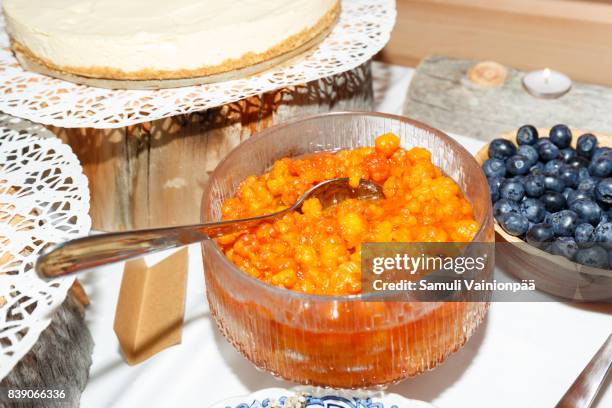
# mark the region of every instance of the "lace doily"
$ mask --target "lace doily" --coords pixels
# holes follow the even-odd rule
[[[41,125],[0,114],[0,379],[7,375],[14,366],[32,347],[41,333],[50,323],[53,310],[63,302],[74,278],[63,278],[46,282],[38,278],[33,269],[33,264],[38,254],[47,244],[59,242],[87,234],[90,228],[88,184],[78,160],[69,147],[63,144]]]
[[[278,67],[248,78],[197,86],[153,91],[131,90],[110,90],[79,85],[33,73],[24,71],[20,66],[9,49],[8,37],[4,29],[4,20],[0,21],[0,110],[42,124],[68,128],[75,127],[115,128],[207,109],[233,102],[258,94],[323,78],[355,68],[369,59],[387,43],[395,21],[395,0],[342,0],[342,11],[339,19],[332,31],[320,45],[306,56],[293,64]]]

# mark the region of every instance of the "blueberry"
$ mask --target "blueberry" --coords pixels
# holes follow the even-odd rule
[[[513,175],[522,175],[527,174],[532,164],[527,157],[520,155],[514,155],[507,159],[506,164],[506,168],[507,172]]]
[[[544,176],[537,174],[530,174],[525,177],[523,181],[524,186],[526,195],[530,197],[540,197],[545,191]]]
[[[553,227],[553,230],[556,236],[573,236],[576,227],[578,223],[578,215],[574,212],[570,210],[563,210],[552,214],[550,218],[550,223]]]
[[[584,180],[591,178],[591,176],[586,167],[580,167],[579,169],[578,167],[578,172],[579,182],[581,182]]]
[[[499,189],[501,185],[505,180],[503,177],[489,177],[487,179],[491,195],[491,198],[492,202],[496,202],[500,197]]]
[[[537,162],[530,168],[529,172],[532,174],[543,174],[544,168],[544,164],[541,162]]]
[[[575,256],[575,261],[581,264],[594,267],[603,268],[608,265],[608,261],[607,252],[602,248],[598,246],[593,246],[589,248],[580,249]]]
[[[507,199],[501,198],[494,204],[493,209],[493,214],[496,219],[499,219],[505,215],[512,213],[519,213],[519,207],[517,203],[513,201]]]
[[[526,217],[529,221],[534,223],[538,223],[542,222],[546,213],[546,210],[543,203],[537,199],[531,198],[525,198],[520,204],[519,209],[520,213]]]
[[[557,176],[565,185],[573,188],[577,186],[579,181],[579,175],[577,170],[566,165],[565,165],[560,168]]]
[[[523,145],[518,147],[517,154],[523,156],[527,158],[529,165],[529,167],[531,167],[537,163],[539,159],[539,156],[537,151],[533,146],[529,145]]]
[[[592,193],[594,190],[598,182],[598,180],[593,178],[589,175],[589,177],[584,179],[579,182],[577,188],[578,190],[587,192]]]
[[[572,138],[572,132],[566,125],[560,124],[552,127],[549,133],[550,141],[556,145],[560,149],[566,148],[570,146]]]
[[[503,139],[494,139],[489,145],[488,152],[489,158],[505,159],[515,154],[516,152],[516,147],[509,140]]]
[[[485,161],[482,167],[487,177],[504,177],[506,174],[506,166],[503,160],[495,158],[493,158]]]
[[[578,190],[572,190],[566,198],[567,204],[570,205],[575,201],[581,199],[592,199],[593,197],[592,193],[588,191]]]
[[[610,155],[610,152],[612,149],[608,147],[599,147],[597,148],[596,148],[591,157],[591,160],[595,160],[603,156],[607,156]]]
[[[578,250],[578,246],[573,237],[562,236],[555,239],[551,246],[551,253],[555,255],[559,255],[571,260],[573,259]]]
[[[565,189],[565,184],[560,178],[552,176],[545,176],[544,179],[545,190],[548,191],[552,191],[560,193]]]
[[[546,162],[554,159],[558,159],[560,154],[558,147],[552,143],[548,142],[549,143],[543,143],[539,145],[538,152],[541,160]]]
[[[579,155],[586,158],[590,158],[593,154],[596,148],[598,143],[597,138],[592,134],[588,133],[582,135],[577,139],[576,150]]]
[[[599,243],[603,247],[608,250],[612,249],[612,222],[606,222],[604,223],[600,223],[595,229],[593,235],[593,241]]]
[[[526,237],[526,241],[530,244],[536,247],[542,248],[546,247],[548,243],[552,241],[554,237],[554,233],[553,228],[550,224],[542,223],[534,224],[528,231]]]
[[[527,231],[529,227],[529,221],[524,215],[512,213],[501,216],[500,223],[503,229],[509,234],[513,236],[519,236],[524,235]]]
[[[553,213],[549,212],[551,211],[546,210],[545,215],[543,222],[543,223],[547,224],[551,224],[552,222],[552,217]]]
[[[573,148],[569,147],[571,148],[567,148],[560,150],[560,154],[561,160],[567,163],[568,162],[576,157],[577,155],[576,151]]]
[[[592,160],[588,167],[589,172],[592,176],[601,177],[608,177],[612,172],[612,157],[606,154],[604,154],[597,158]]]
[[[505,178],[501,177],[488,177],[487,179],[489,186],[491,189],[495,188],[499,189],[505,180]]]
[[[595,188],[595,196],[598,203],[608,206],[612,204],[612,178],[607,178],[600,180],[597,184]]]
[[[550,141],[549,137],[539,137],[541,138],[537,139],[535,145],[536,149],[538,149],[541,145],[546,143],[550,143]]]
[[[606,223],[610,220],[609,217],[608,213],[605,211],[603,211],[602,214],[602,216],[600,220],[598,225],[601,225],[602,223]]]
[[[492,202],[494,203],[500,199],[499,187],[495,187],[489,186],[490,192],[490,197]]]
[[[537,141],[539,137],[538,131],[534,126],[530,125],[524,125],[519,128],[517,132],[516,139],[518,145],[534,145]]]
[[[550,176],[556,176],[563,165],[563,162],[559,160],[552,160],[547,162],[544,166],[544,174]]]
[[[577,214],[581,222],[585,222],[589,223],[593,225],[597,225],[601,221],[602,212],[601,208],[593,201],[589,199],[579,199],[572,202],[569,208]]]
[[[523,198],[525,193],[525,189],[522,183],[518,181],[514,180],[507,180],[500,186],[500,197],[511,200],[517,202]]]
[[[553,212],[557,212],[565,209],[566,205],[566,200],[564,196],[560,193],[551,191],[547,191],[542,195],[540,199],[548,211]]]
[[[586,223],[582,223],[577,226],[575,230],[574,235],[576,242],[582,246],[588,245],[593,242],[593,236],[594,228],[592,224]]]
[[[566,162],[567,165],[571,167],[576,169],[587,168],[590,163],[591,162],[587,159],[583,157],[578,156],[573,158]]]

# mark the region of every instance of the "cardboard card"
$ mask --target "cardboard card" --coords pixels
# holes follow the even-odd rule
[[[158,255],[153,261],[142,258],[126,262],[116,309],[114,328],[127,363],[133,365],[142,362],[166,348],[181,342],[185,303],[185,299],[188,265],[188,248],[185,247],[160,260]]]

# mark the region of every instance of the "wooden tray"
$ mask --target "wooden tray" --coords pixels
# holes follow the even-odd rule
[[[612,300],[612,270],[590,267],[573,262],[564,257],[550,254],[528,244],[519,238],[506,233],[496,220],[494,226],[498,242],[514,243],[516,245],[498,245],[496,249],[496,263],[519,279],[534,279],[536,287],[540,290],[561,297],[574,300],[591,301]],[[612,147],[612,136],[596,132],[589,132],[597,135],[600,146]],[[482,165],[488,158],[488,143],[475,156],[477,162]],[[510,140],[516,144],[514,131],[498,136]],[[587,132],[572,129],[573,135],[572,146],[575,147],[577,136]],[[540,135],[548,135],[550,129],[538,129]]]
[[[15,52],[15,56],[24,69],[67,81],[75,83],[94,87],[112,89],[154,90],[170,88],[175,88],[221,82],[242,78],[263,72],[278,65],[292,62],[304,57],[308,51],[320,43],[331,31],[336,22],[309,41],[299,47],[288,52],[256,64],[239,69],[206,76],[174,79],[132,80],[121,80],[89,77],[55,70],[31,59],[23,53]]]

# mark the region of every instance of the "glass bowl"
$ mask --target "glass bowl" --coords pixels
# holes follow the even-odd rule
[[[488,306],[486,302],[386,302],[364,301],[359,295],[343,296],[309,295],[271,286],[244,273],[231,263],[211,239],[202,243],[207,296],[211,313],[220,330],[229,342],[256,366],[277,376],[297,383],[338,388],[366,388],[393,383],[433,368],[465,343],[485,316]],[[238,146],[214,170],[204,191],[202,203],[202,218],[204,222],[221,219],[221,202],[234,194],[240,182],[248,176],[264,173],[277,159],[317,152],[371,146],[378,135],[392,131],[401,138],[401,145],[406,148],[421,146],[432,152],[432,161],[459,184],[474,210],[476,220],[482,225],[474,240],[478,242],[493,242],[494,237],[489,190],[485,177],[475,159],[456,142],[440,131],[403,117],[374,113],[354,113],[323,114],[268,128]],[[490,273],[494,265],[490,261],[487,266]]]

